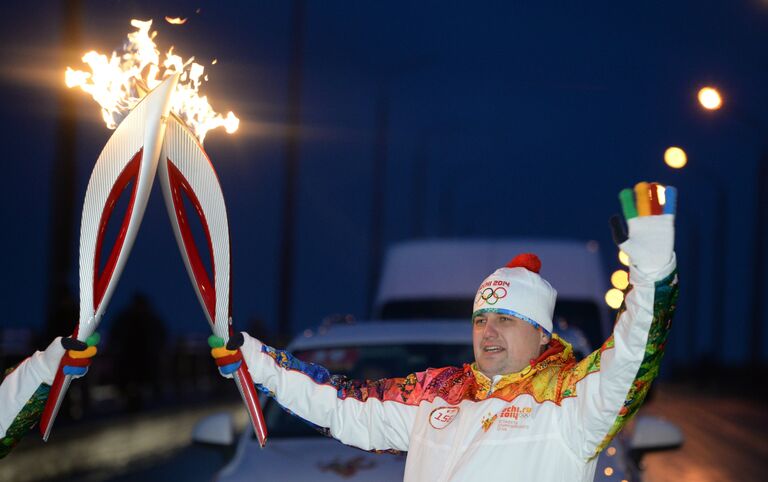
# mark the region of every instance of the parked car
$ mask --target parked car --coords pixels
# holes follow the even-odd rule
[[[345,445],[322,435],[310,425],[285,411],[272,399],[263,406],[270,437],[267,446],[262,450],[250,430],[245,430],[235,442],[233,419],[227,414],[215,414],[200,422],[194,431],[193,437],[196,442],[222,446],[237,444],[234,457],[216,476],[218,482],[232,482],[260,480],[321,481],[359,480],[383,482],[402,480],[405,466],[405,455],[371,453]],[[404,375],[427,368],[461,364],[473,360],[469,320],[427,321],[410,320],[401,322],[395,321],[366,322],[326,326],[320,332],[308,332],[294,340],[289,347],[290,351],[302,360],[321,364],[334,373],[344,374],[354,378],[374,379]],[[659,419],[639,418],[632,434],[625,431],[600,455],[595,481],[640,481],[639,460],[643,452],[678,446],[682,441],[680,430]],[[573,336],[584,338],[575,327],[560,333],[566,340]]]

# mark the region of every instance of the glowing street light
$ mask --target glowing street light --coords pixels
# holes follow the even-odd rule
[[[672,146],[665,150],[664,156],[664,160],[666,164],[670,167],[674,169],[679,169],[683,167],[687,164],[687,155],[685,151],[679,147]]]
[[[721,108],[723,103],[722,98],[718,90],[712,87],[707,86],[699,90],[698,94],[698,98],[699,102],[705,109],[710,110],[717,110]]]
[[[763,332],[765,279],[764,275],[766,236],[764,222],[768,205],[768,148],[764,140],[768,131],[762,121],[748,112],[744,112],[736,105],[728,109],[732,118],[750,130],[761,142],[760,156],[757,165],[757,172],[754,178],[756,182],[756,199],[754,215],[754,224],[756,231],[753,237],[752,279],[751,288],[750,313],[748,317],[750,321],[749,344],[750,360],[759,360],[762,348]],[[708,86],[698,90],[698,101],[705,110],[713,111],[721,109],[724,100],[716,88]],[[713,340],[720,340],[724,329],[722,322],[726,318],[722,305],[722,296],[715,296],[713,300],[713,311],[715,319],[719,320],[714,329]],[[719,177],[711,176],[718,193],[717,206],[721,214],[717,218],[719,227],[726,225],[725,191]],[[724,254],[716,255],[717,263],[714,279],[725,281]],[[717,253],[725,253],[724,229],[717,229]],[[718,291],[725,292],[724,286],[720,286]]]

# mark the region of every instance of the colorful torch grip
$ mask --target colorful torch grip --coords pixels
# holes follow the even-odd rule
[[[244,403],[248,411],[252,426],[261,447],[265,447],[267,436],[266,425],[253,381],[248,370],[245,360],[243,359],[241,365],[235,373],[234,378],[239,390]]]

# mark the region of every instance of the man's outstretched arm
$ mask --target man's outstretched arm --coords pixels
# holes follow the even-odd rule
[[[588,459],[598,454],[638,410],[658,372],[677,299],[678,285],[675,255],[673,251],[676,192],[672,187],[663,188],[655,184],[641,183],[632,190],[626,189],[619,195],[629,230],[628,236],[616,220],[612,220],[615,238],[620,248],[630,257],[630,283],[612,335],[601,348],[580,362],[566,377],[563,384],[563,397],[576,397],[575,409],[567,412],[567,422],[564,427],[566,440],[578,456]]]
[[[301,418],[317,426],[328,429],[329,435],[344,443],[366,450],[408,450],[409,435],[418,406],[418,398],[421,390],[423,374],[413,374],[403,378],[385,379],[374,381],[359,381],[332,374],[322,366],[301,361],[288,352],[274,349],[243,333],[241,349],[254,382],[276,399],[279,404]],[[237,360],[230,358],[235,352],[224,347],[213,349],[213,356],[228,363],[219,363],[220,369],[225,376],[237,369]],[[229,348],[235,349],[240,340],[233,336]]]
[[[98,336],[96,332],[88,341],[94,346],[69,338],[56,338],[44,351],[35,353],[17,366],[7,371],[0,385],[0,458],[5,457],[38,422],[45,406],[52,383],[62,357],[66,352],[73,365],[66,367],[74,377],[83,376],[87,371],[90,359],[97,351]]]

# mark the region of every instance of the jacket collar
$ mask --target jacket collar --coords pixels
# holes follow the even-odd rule
[[[552,334],[552,337],[545,351],[537,359],[531,359],[529,365],[517,372],[496,376],[492,379],[481,372],[478,368],[476,362],[471,364],[471,369],[475,378],[478,387],[476,395],[477,399],[484,399],[490,396],[494,392],[514,383],[518,383],[532,377],[547,367],[559,365],[563,365],[574,359],[572,347],[569,343],[563,340],[556,334]]]

